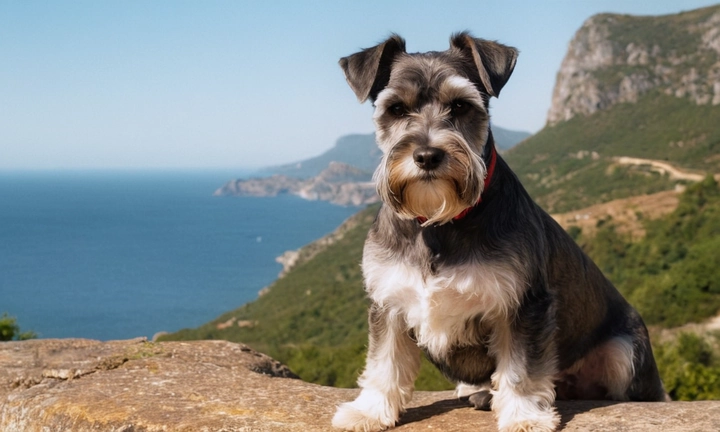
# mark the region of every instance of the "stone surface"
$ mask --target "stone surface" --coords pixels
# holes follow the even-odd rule
[[[336,405],[354,398],[359,390],[329,388],[299,381],[286,367],[244,345],[220,341],[173,342],[151,343],[141,340],[102,342],[75,339],[0,343],[0,429],[4,432],[106,431],[119,432],[162,431],[327,431]],[[559,402],[563,431],[720,431],[720,401],[706,402],[638,403],[583,402]],[[473,410],[464,403],[453,398],[452,392],[418,392],[396,431],[496,431],[491,413]]]

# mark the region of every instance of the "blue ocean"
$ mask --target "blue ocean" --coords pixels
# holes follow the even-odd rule
[[[167,171],[59,172],[0,172],[0,311],[15,317],[22,330],[32,330],[42,338],[78,337],[105,340],[130,338],[197,326],[257,298],[258,291],[273,282],[282,268],[274,259],[288,249],[296,249],[330,232],[359,209],[303,200],[297,197],[253,198],[213,197],[213,191],[239,173],[223,171]]]

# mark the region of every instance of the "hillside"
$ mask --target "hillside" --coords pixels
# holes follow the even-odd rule
[[[374,134],[351,134],[339,138],[333,147],[320,155],[301,161],[278,166],[264,168],[261,173],[285,175],[289,177],[305,179],[319,175],[332,162],[339,162],[350,165],[371,174],[375,169],[381,157],[381,152],[375,143]]]
[[[655,17],[604,14],[593,16],[578,30],[570,44],[557,76],[547,127],[508,152],[506,158],[533,197],[550,212],[562,212],[620,198],[672,189],[679,181],[641,166],[628,166],[617,163],[619,156],[669,161],[672,165],[704,174],[720,172],[720,93],[720,5],[679,14]]]
[[[548,126],[506,153],[505,157],[534,199],[549,212],[563,212],[615,199],[673,189],[677,183],[686,185],[686,181],[676,180],[642,166],[624,165],[617,162],[616,157],[630,157],[668,161],[673,165],[699,174],[720,172],[720,130],[717,119],[720,119],[720,105],[698,105],[689,100],[654,91],[640,97],[636,103],[622,103],[588,116],[579,116],[553,126]]]

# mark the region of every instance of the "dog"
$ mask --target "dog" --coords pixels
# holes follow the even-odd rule
[[[358,381],[361,392],[355,401],[339,405],[332,421],[333,427],[355,431],[378,431],[394,426],[411,399],[422,353],[457,385],[457,394],[480,409],[492,409],[500,431],[555,431],[560,419],[553,405],[556,399],[607,399],[621,401],[667,401],[643,320],[570,237],[547,213],[534,203],[514,173],[497,152],[490,127],[489,98],[498,96],[514,70],[518,54],[517,49],[463,33],[453,34],[447,51],[408,54],[403,39],[394,34],[384,42],[339,60],[347,81],[360,102],[373,101],[377,143],[384,154],[374,177],[383,204],[365,241],[362,264],[366,290],[371,301],[369,312],[369,344],[365,368]]]

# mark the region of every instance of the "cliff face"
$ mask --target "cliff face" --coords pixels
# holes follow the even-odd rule
[[[243,431],[306,432],[331,430],[330,421],[338,404],[355,398],[359,390],[324,387],[292,379],[292,373],[276,361],[244,345],[221,341],[147,343],[142,340],[106,342],[66,339],[0,343],[0,428],[3,432],[176,431],[238,432]],[[558,410],[562,417],[562,431],[647,431],[652,430],[677,431],[720,430],[720,401],[706,402],[638,403],[582,402],[558,402]],[[453,397],[452,392],[417,392],[400,425],[393,430],[403,431],[426,430],[495,432],[493,413],[476,411]]]
[[[558,73],[547,121],[551,125],[570,119],[577,115],[588,115],[621,102],[636,102],[639,96],[653,89],[657,89],[669,95],[690,99],[697,104],[720,105],[720,5],[679,14],[655,17],[643,17],[607,14],[596,15],[587,20],[574,36]]]

